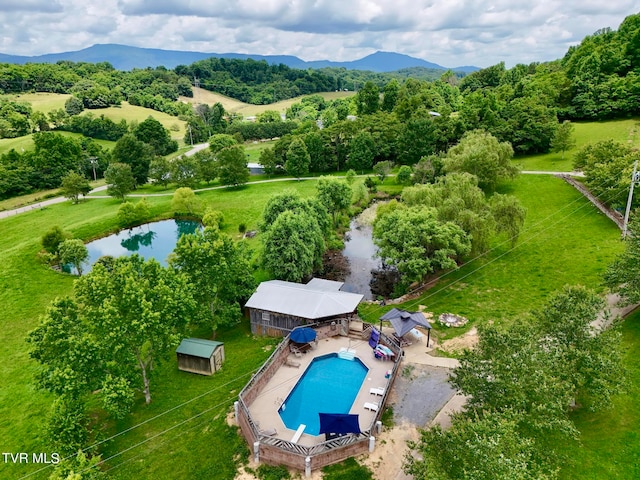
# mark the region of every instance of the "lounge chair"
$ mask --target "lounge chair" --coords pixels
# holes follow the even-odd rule
[[[370,388],[370,394],[374,395],[383,396],[385,392],[385,388],[383,387],[374,387]]]
[[[273,436],[277,435],[277,430],[274,428],[268,428],[270,429],[261,430],[259,431],[260,435],[269,436]]]
[[[366,402],[364,405],[364,409],[372,411],[377,412],[379,407],[378,403],[376,403]]]

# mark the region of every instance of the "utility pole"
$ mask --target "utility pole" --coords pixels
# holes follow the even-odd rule
[[[188,123],[188,127],[190,138],[190,142],[192,147],[193,146],[193,142],[192,133],[191,125],[189,124]]]
[[[625,212],[623,227],[622,238],[626,238],[628,229],[628,223],[632,201],[635,183],[640,181],[640,172],[637,171],[638,161],[637,159],[634,163],[634,165],[629,193],[628,199]]]

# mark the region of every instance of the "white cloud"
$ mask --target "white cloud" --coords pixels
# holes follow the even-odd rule
[[[0,37],[0,53],[31,55],[81,49],[96,43],[120,43],[144,47],[211,52],[230,52],[296,55],[306,60],[324,59],[347,60],[358,58],[378,50],[395,51],[419,57],[446,66],[471,65],[488,66],[503,60],[508,65],[561,58],[570,46],[603,27],[617,28],[624,17],[638,11],[638,0],[529,0],[447,0],[313,0],[101,0],[97,2],[82,0],[1,0],[0,21],[3,27]]]

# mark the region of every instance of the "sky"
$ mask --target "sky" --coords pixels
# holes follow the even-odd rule
[[[379,50],[403,53],[448,67],[470,65],[485,67],[504,61],[508,68],[518,63],[540,62],[562,58],[569,48],[599,29],[609,27],[616,30],[626,16],[640,12],[640,0],[297,0],[0,0],[0,54],[33,55],[79,50],[98,43],[116,43],[140,47],[218,53],[247,53],[267,55],[294,55],[306,60],[354,60]]]

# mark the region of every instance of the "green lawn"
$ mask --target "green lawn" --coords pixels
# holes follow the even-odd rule
[[[55,297],[67,295],[72,291],[73,277],[55,272],[38,262],[39,238],[55,224],[86,240],[117,230],[116,213],[120,203],[113,199],[93,199],[74,205],[68,202],[0,220],[3,234],[0,239],[0,377],[4,379],[0,393],[0,436],[4,452],[51,452],[41,437],[43,422],[52,400],[50,395],[35,389],[33,382],[36,365],[28,356],[25,337],[38,323],[38,318]],[[219,339],[225,343],[227,358],[224,371],[208,379],[175,371],[175,360],[160,368],[157,381],[152,387],[155,397],[151,407],[139,407],[127,422],[114,426],[103,434],[107,436],[227,382],[232,382],[201,400],[121,437],[107,446],[107,455],[112,455],[152,435],[163,431],[207,408],[216,407],[204,415],[171,431],[171,435],[161,435],[153,442],[133,450],[128,454],[142,457],[115,469],[113,473],[124,478],[194,478],[195,471],[208,471],[218,478],[233,478],[235,454],[247,449],[233,431],[224,426],[224,417],[231,402],[248,379],[248,373],[259,366],[269,354],[261,348],[273,341],[249,337],[246,323],[242,328],[220,333]],[[294,187],[309,196],[314,190],[316,182],[310,181],[293,181],[206,192],[200,196],[212,206],[225,212],[226,232],[237,234],[239,223],[244,222],[250,228],[256,228],[264,204],[269,196],[287,187]],[[34,465],[17,466],[3,462],[0,466],[0,478],[17,478],[36,469]],[[149,197],[153,215],[159,217],[171,215],[169,197]],[[115,468],[125,457],[117,456],[108,465]],[[251,244],[258,246],[255,238]],[[181,463],[181,457],[189,459]]]
[[[490,321],[507,322],[542,304],[548,294],[567,283],[598,287],[604,270],[621,248],[619,231],[572,188],[559,179],[544,175],[522,175],[515,181],[499,190],[517,195],[528,210],[526,225],[516,249],[497,243],[489,254],[444,277],[436,286],[404,307],[415,308],[421,303],[437,313],[449,311],[469,316],[472,326]],[[240,328],[220,332],[219,339],[224,342],[227,359],[223,371],[208,378],[177,372],[174,359],[159,367],[152,391],[155,400],[149,407],[140,404],[126,421],[111,425],[104,433],[105,438],[149,420],[144,426],[131,430],[104,445],[104,454],[110,474],[118,478],[234,478],[235,459],[246,457],[248,449],[232,428],[226,426],[225,419],[233,400],[252,372],[268,356],[271,340],[251,338],[246,321]],[[38,262],[39,238],[52,226],[59,225],[85,241],[116,229],[116,213],[120,203],[113,199],[92,199],[77,205],[66,203],[1,220],[0,258],[0,376],[5,380],[0,391],[0,434],[5,452],[50,452],[41,436],[42,422],[51,402],[51,396],[35,389],[32,382],[36,366],[28,357],[25,336],[38,323],[38,318],[52,299],[72,292],[73,277],[54,272]],[[204,192],[197,195],[210,206],[225,213],[225,231],[236,237],[240,222],[252,230],[257,227],[264,204],[271,195],[291,186],[305,195],[314,194],[315,181],[289,181],[251,185],[238,189],[223,189]],[[169,217],[171,196],[149,197],[153,216]],[[2,463],[0,467],[0,478],[15,478],[36,470],[34,465],[18,466]],[[376,305],[368,308],[367,318],[375,322],[382,311]],[[250,245],[257,249],[260,240],[252,239]],[[158,418],[154,417],[174,407],[178,408]],[[598,432],[599,426],[593,432],[594,444]],[[628,409],[636,407],[629,401]]]
[[[117,123],[123,119],[128,123],[135,122],[140,123],[150,116],[154,117],[157,120],[170,132],[172,139],[177,140],[182,146],[186,126],[186,122],[168,114],[143,107],[131,105],[124,100],[120,106],[93,110],[85,110],[83,114],[91,113],[96,116],[103,115]]]
[[[39,93],[27,93],[19,95],[8,95],[9,99],[15,101],[21,101],[30,103],[33,111],[40,111],[44,113],[48,113],[53,110],[64,109],[65,103],[72,95],[68,94],[62,94],[38,92]]]
[[[502,322],[514,321],[522,314],[542,305],[548,295],[566,284],[580,284],[599,289],[604,269],[622,249],[619,230],[573,188],[560,179],[546,175],[520,175],[516,181],[501,189],[501,193],[509,192],[517,196],[527,210],[526,222],[516,247],[512,249],[507,241],[495,242],[491,251],[483,257],[469,261],[459,269],[442,276],[436,285],[416,299],[402,305],[408,309],[417,309],[418,305],[426,305],[427,309],[437,314],[450,312],[469,317],[469,327],[491,321]],[[376,323],[381,313],[392,307],[368,306],[361,309],[368,320]],[[435,326],[443,335],[450,336],[461,333],[454,330],[443,330]]]
[[[13,149],[20,153],[25,151],[34,149],[33,134],[30,134],[25,136],[14,138],[8,138],[0,139],[0,155],[4,154]],[[109,150],[113,149],[115,142],[106,140],[93,139],[94,142]],[[55,132],[65,136],[77,138],[84,138],[84,136],[78,133],[69,132],[56,130]]]
[[[520,164],[524,170],[559,171],[572,171],[573,155],[587,144],[611,139],[640,148],[640,135],[639,118],[634,119],[614,120],[595,122],[574,122],[574,137],[576,141],[576,147],[566,152],[562,160],[562,153],[552,153],[536,155],[516,157],[514,161]]]
[[[561,480],[590,480],[594,479],[623,480],[640,478],[640,409],[637,402],[640,397],[640,358],[637,353],[640,349],[640,312],[636,312],[627,318],[621,327],[627,372],[628,387],[626,392],[615,397],[611,407],[603,411],[595,413],[580,411],[572,416],[580,432],[580,441],[561,448],[568,460],[560,475]]]

